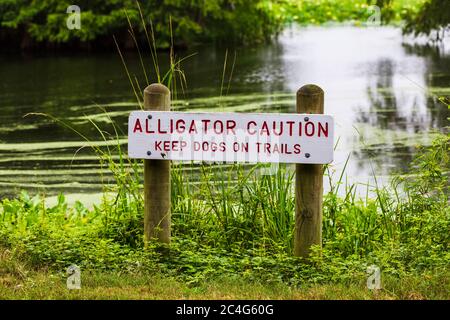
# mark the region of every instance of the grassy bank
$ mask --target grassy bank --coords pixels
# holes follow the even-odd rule
[[[450,299],[450,281],[448,273],[428,273],[400,278],[389,276],[383,278],[383,288],[379,290],[368,290],[364,279],[345,284],[340,283],[332,284],[316,284],[306,283],[293,287],[282,283],[270,284],[257,280],[253,281],[243,280],[238,277],[226,277],[205,281],[194,286],[186,283],[174,277],[169,277],[159,274],[140,273],[87,271],[81,274],[81,290],[68,290],[66,286],[66,276],[61,272],[56,272],[43,269],[36,270],[19,261],[11,259],[9,251],[1,250],[0,271],[0,299],[201,299],[299,299],[388,299]]]
[[[105,196],[102,203],[90,211],[78,202],[70,208],[61,194],[56,205],[48,207],[43,197],[30,198],[25,192],[18,199],[4,199],[0,205],[0,245],[5,253],[1,256],[3,289],[0,293],[6,297],[38,297],[45,292],[38,288],[53,287],[55,297],[70,297],[71,293],[64,293],[64,272],[69,265],[77,263],[86,274],[86,288],[78,297],[139,296],[132,288],[134,282],[142,291],[142,297],[183,297],[178,290],[199,293],[190,297],[226,297],[310,297],[375,298],[365,287],[367,266],[374,264],[381,267],[385,298],[449,298],[450,214],[448,203],[448,136],[439,136],[430,147],[424,148],[412,164],[411,174],[395,177],[389,187],[366,186],[375,196],[362,199],[356,196],[357,185],[344,185],[343,176],[324,198],[323,250],[315,249],[310,265],[291,255],[294,218],[293,175],[289,168],[281,167],[274,175],[262,175],[261,166],[219,166],[200,164],[174,165],[172,180],[173,241],[170,247],[152,243],[145,249],[143,245],[143,213],[140,180],[142,176],[140,163],[120,157],[117,161],[107,155],[118,150],[102,150],[104,165],[112,170],[116,181],[112,197]],[[147,281],[158,281],[164,289],[160,292],[145,290]],[[230,279],[230,290],[221,290],[223,279]],[[107,279],[115,279],[116,289],[108,289]],[[345,188],[345,197],[338,197],[338,188]],[[246,294],[238,288],[251,286]],[[41,283],[36,288],[29,283]],[[13,290],[19,284],[23,290]],[[273,293],[272,288],[281,288]],[[325,174],[331,174],[327,167]],[[117,289],[123,286],[130,289]]]

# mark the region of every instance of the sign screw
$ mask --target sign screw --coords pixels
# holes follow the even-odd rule
[[[152,115],[148,115],[148,119],[152,119]]]
[[[147,151],[147,155],[150,156],[152,154],[151,151]]]
[[[166,156],[166,154],[165,153],[161,153],[162,158],[165,158]]]
[[[310,157],[310,154],[309,153],[305,153],[305,157],[308,158]]]
[[[305,122],[309,121],[309,117],[305,117],[304,120]]]

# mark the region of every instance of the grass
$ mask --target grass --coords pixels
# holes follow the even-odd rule
[[[115,197],[104,197],[102,204],[89,211],[79,201],[69,208],[62,194],[55,205],[48,207],[43,197],[30,198],[25,192],[18,199],[4,199],[0,205],[0,245],[4,248],[1,263],[5,297],[39,297],[39,292],[50,297],[69,298],[73,293],[64,293],[64,271],[70,264],[78,264],[87,276],[85,293],[79,293],[79,298],[98,297],[163,297],[182,298],[184,290],[198,292],[197,298],[221,297],[326,298],[409,298],[447,299],[449,291],[450,233],[450,213],[448,205],[448,136],[439,136],[432,146],[424,149],[413,163],[414,175],[397,176],[389,187],[372,186],[376,198],[356,198],[356,186],[342,184],[343,179],[324,197],[323,248],[314,248],[310,264],[292,256],[292,235],[294,219],[292,173],[283,167],[274,175],[260,176],[261,166],[245,167],[238,164],[225,167],[192,163],[190,169],[199,169],[200,174],[192,175],[180,165],[173,167],[172,192],[173,241],[170,247],[156,243],[143,247],[143,220],[140,194],[139,167],[126,166],[127,159],[118,159],[116,165],[109,165],[118,175]],[[382,269],[384,289],[375,296],[365,290],[366,270],[373,263]],[[146,287],[145,281],[167,282],[160,293]],[[38,287],[55,286],[50,292],[29,286],[27,279],[40,283]],[[135,286],[143,293],[134,295],[125,290]],[[108,276],[118,286],[111,288],[105,283]],[[346,197],[338,197],[338,187],[346,189]],[[19,284],[25,289],[18,291],[10,290]],[[249,286],[248,290],[240,291],[241,286]]]
[[[108,169],[114,183],[105,182],[103,201],[90,210],[79,201],[70,207],[62,194],[54,205],[48,205],[44,196],[31,197],[25,192],[15,199],[5,199],[0,202],[0,298],[61,298],[65,299],[118,298],[182,299],[186,298],[321,299],[449,299],[450,266],[450,213],[448,203],[448,179],[449,169],[448,136],[438,135],[431,147],[423,147],[411,165],[410,174],[395,176],[390,186],[365,186],[368,197],[362,199],[356,196],[359,186],[344,184],[344,172],[324,197],[323,224],[323,248],[315,247],[309,263],[292,255],[294,222],[293,172],[284,165],[273,175],[261,175],[262,166],[228,165],[196,163],[172,165],[172,244],[168,246],[153,242],[143,246],[142,162],[127,158],[120,137],[124,135],[105,111],[109,128],[102,127],[92,119],[87,118],[105,143],[94,143],[68,123],[52,118],[84,139],[98,157],[102,169]],[[181,61],[170,52],[171,69],[164,75],[154,71],[176,94],[177,82],[183,91],[183,72],[179,69]],[[70,293],[65,287],[65,269],[72,264],[80,265],[83,276],[83,290]],[[373,263],[382,269],[383,289],[377,293],[366,289],[367,267]],[[134,93],[141,92],[139,83],[127,71]],[[330,167],[325,167],[325,173],[332,182]],[[224,80],[227,68],[225,61],[222,76]],[[345,190],[343,197],[338,189]]]
[[[450,280],[447,274],[423,274],[419,276],[409,276],[399,279],[391,277],[383,278],[383,288],[379,290],[368,290],[363,279],[349,284],[308,284],[292,287],[281,283],[269,285],[263,282],[242,280],[238,277],[225,277],[203,282],[195,287],[183,282],[178,279],[157,274],[101,272],[96,271],[82,272],[82,290],[68,290],[66,286],[66,277],[61,273],[56,273],[45,269],[37,270],[30,269],[21,262],[9,259],[9,252],[3,249],[0,253],[2,257],[0,261],[0,299],[140,299],[164,299],[168,300],[179,299],[244,299],[257,300],[261,299],[290,300],[306,299],[310,300],[319,299],[330,299],[334,300],[349,299],[381,299],[385,300],[398,299],[450,299]]]
[[[412,165],[411,175],[397,176],[389,187],[365,186],[376,197],[363,199],[356,197],[358,185],[344,185],[344,172],[334,185],[329,166],[324,171],[330,180],[331,191],[324,196],[323,248],[314,248],[310,264],[292,256],[294,221],[293,171],[282,165],[274,175],[261,175],[264,165],[172,164],[172,242],[169,247],[156,243],[143,246],[142,166],[140,161],[129,159],[123,149],[123,133],[104,109],[105,125],[101,125],[92,118],[85,118],[95,129],[103,141],[94,143],[70,124],[48,115],[53,120],[70,129],[84,140],[97,156],[103,172],[111,172],[104,180],[104,196],[101,203],[89,211],[80,201],[70,207],[62,194],[54,205],[47,205],[45,197],[22,193],[17,199],[4,199],[0,204],[0,246],[8,250],[7,261],[23,261],[27,268],[12,263],[6,273],[12,282],[22,279],[22,288],[28,288],[25,279],[41,283],[39,287],[50,286],[56,290],[24,289],[24,294],[36,295],[46,291],[46,297],[66,297],[62,273],[70,264],[77,264],[88,275],[85,293],[96,297],[128,296],[131,290],[113,289],[100,279],[108,278],[120,288],[138,287],[143,289],[139,297],[185,297],[177,292],[199,292],[199,297],[254,297],[297,297],[376,298],[365,290],[366,268],[373,263],[381,268],[385,282],[384,297],[403,298],[446,298],[449,274],[450,214],[448,206],[448,137],[438,135],[431,148],[424,148]],[[158,79],[164,80],[175,96],[178,82],[183,90],[184,78],[180,63],[170,51],[170,70],[163,75],[155,68]],[[161,283],[161,293],[145,289],[147,281]],[[139,83],[127,71],[134,93],[141,92]],[[7,289],[6,297],[22,294]],[[431,288],[424,286],[424,282],[437,281]],[[222,78],[226,78],[227,64],[225,59]],[[329,288],[343,288],[336,295]],[[136,93],[137,104],[142,105],[141,97]],[[340,189],[345,190],[343,197],[339,197]],[[228,98],[220,97],[218,105]],[[125,60],[119,50],[125,68]],[[222,80],[221,91],[225,88]]]

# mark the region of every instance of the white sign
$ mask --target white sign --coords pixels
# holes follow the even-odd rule
[[[223,161],[229,162],[300,163],[321,164],[330,163],[333,159],[333,135],[334,129],[333,118],[327,115],[311,114],[269,114],[247,113],[200,113],[178,112],[148,111],[134,111],[129,115],[128,130],[128,152],[130,158],[149,159]]]

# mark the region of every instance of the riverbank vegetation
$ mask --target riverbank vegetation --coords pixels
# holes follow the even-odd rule
[[[393,176],[389,185],[374,184],[346,184],[345,170],[335,179],[332,165],[325,167],[325,175],[329,180],[329,192],[324,195],[323,226],[323,248],[314,248],[309,263],[293,256],[294,204],[294,175],[291,167],[281,165],[276,171],[260,165],[187,163],[172,165],[172,243],[168,246],[153,241],[144,246],[143,233],[142,162],[128,159],[123,148],[123,135],[105,110],[106,122],[95,122],[95,118],[86,118],[105,143],[91,145],[103,169],[112,173],[104,181],[103,199],[90,209],[79,201],[70,206],[62,193],[55,204],[49,204],[44,194],[31,196],[24,191],[15,198],[2,199],[0,203],[0,298],[199,298],[269,298],[292,299],[308,298],[355,299],[450,299],[450,218],[448,182],[449,176],[449,136],[437,133],[431,146],[418,146],[417,155],[407,171]],[[176,100],[176,80],[183,84],[183,73],[171,50],[169,71],[165,75],[158,72],[156,49],[172,47],[172,38],[182,47],[198,42],[232,39],[240,43],[258,42],[280,31],[285,23],[321,24],[330,21],[360,21],[368,18],[367,1],[289,1],[238,1],[234,2],[210,1],[206,7],[194,2],[167,2],[157,7],[150,1],[140,7],[133,1],[119,3],[115,1],[89,2],[96,11],[82,12],[83,23],[90,27],[73,34],[64,28],[66,2],[43,1],[39,2],[0,0],[0,17],[2,42],[12,35],[30,44],[41,42],[51,46],[64,43],[71,45],[109,43],[114,32],[120,48],[128,41],[133,48],[137,34],[142,34],[152,51],[157,79],[169,86]],[[83,289],[79,292],[69,292],[65,286],[67,267],[74,264],[81,266]],[[367,268],[371,265],[379,266],[382,274],[382,290],[371,291],[366,288]],[[395,2],[393,21],[403,19],[418,8],[405,0]],[[138,102],[141,89],[137,79],[135,84],[119,51]],[[147,28],[142,22],[143,16],[152,18]],[[123,21],[123,3],[130,5]],[[79,134],[89,146],[90,141],[71,126],[67,126]],[[225,59],[220,99],[227,68]],[[51,115],[54,122],[66,124]],[[136,27],[136,33],[129,29],[130,24]],[[104,129],[101,123],[114,126]],[[55,10],[62,13],[46,15]]]
[[[50,49],[114,49],[113,34],[122,47],[132,49],[134,45],[133,35],[128,31],[130,22],[142,36],[138,41],[146,42],[144,29],[158,34],[155,46],[160,49],[168,49],[172,44],[170,39],[176,39],[175,47],[185,47],[207,42],[224,42],[239,44],[251,44],[265,41],[278,34],[286,24],[292,23],[307,24],[320,24],[332,22],[348,22],[358,25],[364,25],[378,13],[371,5],[376,4],[382,8],[380,18],[383,23],[397,23],[404,20],[408,21],[406,31],[427,33],[447,26],[449,22],[448,11],[448,0],[390,0],[386,1],[354,0],[280,0],[276,1],[264,0],[247,0],[231,1],[213,0],[205,2],[201,1],[146,1],[138,2],[134,0],[119,1],[79,1],[81,29],[68,30],[66,23],[69,15],[66,11],[72,3],[68,1],[38,1],[24,0],[18,1],[0,0],[0,42],[4,50],[43,48]]]
[[[411,173],[395,177],[389,187],[364,186],[374,197],[359,198],[356,192],[361,186],[344,184],[342,176],[324,198],[323,249],[315,248],[310,264],[292,256],[294,217],[293,174],[288,168],[282,167],[272,175],[261,174],[262,166],[247,168],[241,165],[219,166],[194,163],[184,169],[174,164],[172,180],[173,241],[170,246],[151,242],[146,248],[143,242],[143,217],[140,164],[125,158],[114,160],[105,152],[104,164],[113,171],[117,184],[114,190],[106,190],[103,201],[90,210],[78,202],[72,207],[68,206],[62,194],[55,206],[47,206],[45,197],[30,197],[25,193],[16,199],[3,199],[0,205],[0,244],[3,254],[0,277],[4,287],[0,292],[3,297],[42,297],[42,291],[28,286],[38,280],[46,287],[54,283],[61,289],[65,268],[74,263],[95,279],[106,273],[115,273],[110,279],[113,283],[127,284],[159,278],[172,279],[175,287],[207,293],[225,277],[237,291],[240,282],[264,287],[261,292],[255,287],[249,297],[270,297],[305,296],[331,285],[353,288],[356,298],[374,297],[364,289],[367,266],[375,264],[381,268],[384,286],[380,296],[396,298],[415,297],[448,299],[450,290],[450,233],[450,213],[448,204],[449,136],[439,135],[431,147],[424,147],[411,165]],[[90,290],[78,297],[105,297],[105,293],[95,290],[95,281],[88,280]],[[263,294],[269,285],[280,288],[280,292]],[[398,289],[408,279],[419,285]],[[54,289],[56,297],[70,297],[67,293]],[[131,293],[117,291],[118,296],[137,297]],[[344,196],[338,196],[338,188],[345,188]],[[225,293],[219,290],[216,294],[221,298]],[[332,171],[327,168],[324,172],[329,176]],[[115,281],[119,273],[124,279]],[[207,297],[195,294],[188,297]],[[23,290],[15,290],[18,284]]]
[[[81,290],[68,290],[66,286],[66,275],[62,273],[57,273],[44,269],[35,270],[22,261],[0,259],[0,299],[37,299],[41,300],[50,299],[133,299],[142,300],[205,299],[249,299],[253,300],[270,299],[295,300],[328,300],[358,299],[373,300],[391,300],[448,299],[448,288],[449,284],[448,275],[444,274],[426,274],[402,277],[390,276],[383,277],[383,290],[368,290],[364,281],[356,283],[311,284],[307,283],[294,287],[283,284],[266,283],[258,280],[245,280],[235,277],[210,280],[193,285],[175,278],[163,277],[157,274],[101,272],[84,271],[81,275]],[[4,259],[10,256],[10,251],[4,251],[0,254]]]

